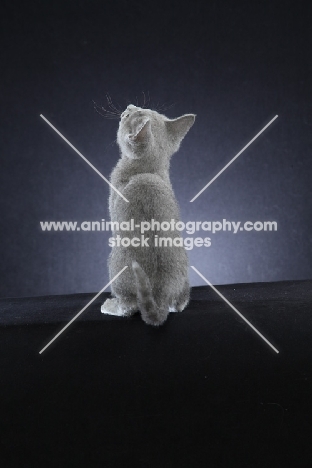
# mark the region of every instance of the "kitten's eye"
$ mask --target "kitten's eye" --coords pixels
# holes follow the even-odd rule
[[[126,118],[131,114],[128,113],[124,115],[122,115],[122,118]]]

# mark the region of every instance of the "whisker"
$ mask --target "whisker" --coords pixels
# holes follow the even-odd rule
[[[108,92],[106,95],[109,107],[119,115],[120,115],[120,110],[116,108],[114,104],[113,105],[112,100]]]
[[[120,116],[118,115],[114,112],[109,111],[103,107],[99,106],[93,99],[94,109],[94,110],[102,116],[106,118],[115,119],[119,119]],[[104,112],[101,112],[102,111]]]
[[[105,117],[107,119],[116,119],[116,117],[111,117],[113,116],[106,115],[100,112],[98,109],[94,108],[94,109],[97,113],[103,117]]]
[[[116,107],[112,102],[110,99],[110,107],[113,111],[114,112],[119,116],[120,116],[122,112],[121,110],[116,108]]]
[[[149,91],[147,91],[148,95],[148,99],[147,103],[149,106],[151,99],[150,101],[150,96]]]
[[[112,145],[117,143],[117,139],[115,139],[108,145],[107,146],[105,149],[106,149],[112,146]]]
[[[116,107],[118,111],[120,114],[120,116],[123,111],[120,105],[118,104],[120,103],[116,103],[117,107]]]
[[[157,112],[163,112],[173,107],[173,106],[177,104],[177,102],[174,102],[168,105],[165,104],[165,103],[158,108]]]
[[[114,115],[118,115],[119,117],[119,112],[118,114],[113,110],[114,111],[105,108],[104,106],[99,106],[98,104],[94,103],[96,106],[97,107],[104,111],[104,112]]]
[[[119,115],[114,111],[111,111],[107,109],[106,109],[103,107],[101,107],[102,110],[112,115],[117,116]]]
[[[119,116],[114,112],[112,112],[108,110],[103,107],[98,106],[96,106],[108,115],[110,115],[110,116],[118,118]]]

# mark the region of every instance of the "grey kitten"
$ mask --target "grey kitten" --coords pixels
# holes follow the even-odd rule
[[[120,148],[121,156],[111,175],[111,183],[128,199],[129,204],[113,190],[110,191],[109,206],[111,221],[121,223],[133,219],[136,226],[145,221],[155,220],[160,223],[173,220],[179,221],[179,210],[169,178],[170,157],[178,150],[182,140],[195,121],[195,115],[187,114],[175,119],[170,119],[152,110],[129,105],[122,114],[117,135],[117,142]],[[181,311],[187,306],[190,296],[190,288],[188,278],[188,259],[183,246],[159,247],[154,244],[161,237],[182,239],[177,230],[151,230],[147,232],[148,240],[139,247],[114,246],[109,257],[108,265],[111,279],[127,265],[128,267],[112,284],[111,288],[114,298],[106,300],[100,309],[104,313],[123,316],[129,316],[139,310],[145,323],[156,326],[163,324],[170,312]],[[114,238],[141,238],[141,232],[139,227],[132,230],[113,229]]]

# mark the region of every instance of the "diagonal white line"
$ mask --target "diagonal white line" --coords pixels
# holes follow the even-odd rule
[[[105,178],[87,159],[62,135],[60,131],[55,128],[41,113],[40,116],[57,134],[75,151],[92,169],[117,193],[127,202],[129,202],[129,200],[116,188],[112,185],[110,181]]]
[[[48,347],[53,342],[66,330],[74,321],[79,316],[88,308],[90,304],[96,300],[99,296],[109,285],[113,283],[113,281],[129,266],[125,266],[109,283],[104,286],[101,290],[77,315],[71,320],[67,324],[43,349],[38,354],[42,354]]]
[[[277,353],[279,353],[279,351],[261,334],[244,316],[226,299],[209,281],[193,266],[190,267],[210,286],[227,304],[245,321],[262,339]]]
[[[191,199],[190,202],[192,202],[198,198],[201,193],[205,190],[235,161],[243,152],[246,149],[255,141],[258,136],[264,132],[268,126],[272,124],[273,121],[277,119],[278,115],[276,115],[256,136],[251,140],[249,142],[235,157],[220,170],[218,174],[211,179],[210,182],[199,191],[196,196]]]

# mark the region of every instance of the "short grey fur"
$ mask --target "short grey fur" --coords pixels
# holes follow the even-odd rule
[[[169,177],[170,158],[179,148],[182,140],[195,121],[195,115],[187,114],[175,119],[170,119],[152,110],[130,105],[121,115],[117,138],[121,156],[110,177],[111,182],[130,202],[126,202],[114,190],[110,190],[109,205],[111,221],[121,223],[133,219],[137,225],[144,221],[170,222],[173,218],[176,223],[180,218],[179,209]],[[122,247],[115,245],[112,249],[108,262],[110,278],[114,277],[125,265],[129,267],[111,284],[113,299],[107,299],[100,309],[103,313],[122,316],[129,316],[139,310],[145,323],[156,326],[164,323],[170,311],[182,311],[189,302],[190,292],[188,277],[188,259],[183,244],[176,246],[159,247],[155,245],[156,237],[182,238],[177,230],[149,230],[148,235],[148,245]],[[126,231],[119,229],[113,231],[113,236],[127,239],[142,238],[139,227],[133,230]]]

